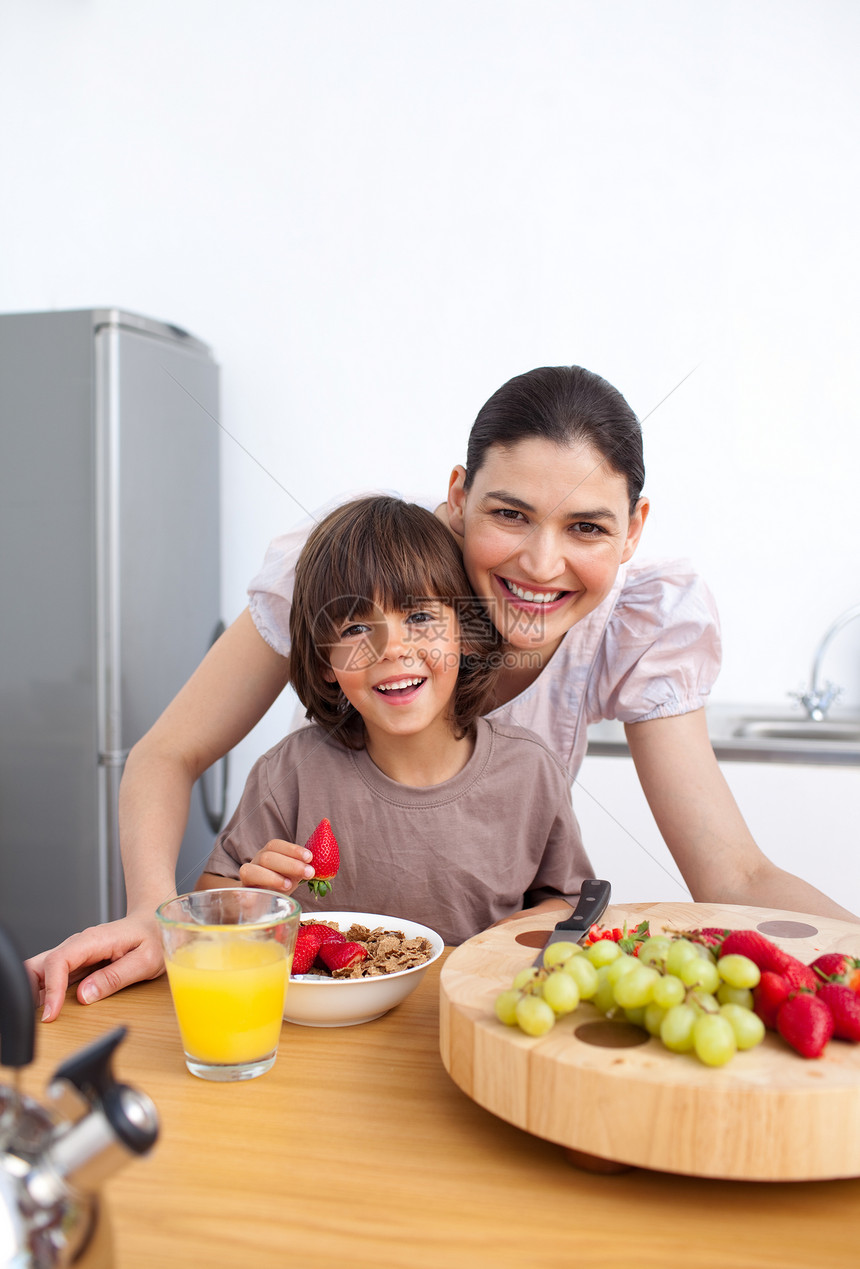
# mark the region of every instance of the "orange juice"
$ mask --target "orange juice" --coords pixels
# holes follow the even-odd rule
[[[275,940],[200,938],[176,948],[166,960],[166,967],[185,1053],[201,1062],[226,1065],[255,1061],[273,1052],[278,1044],[290,967],[285,947]]]

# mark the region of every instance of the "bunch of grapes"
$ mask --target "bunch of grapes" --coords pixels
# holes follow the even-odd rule
[[[573,1012],[582,1000],[591,1001],[606,1017],[627,1019],[657,1038],[673,1053],[693,1052],[706,1066],[724,1066],[738,1050],[751,1049],[764,1038],[765,1026],[753,1010],[753,991],[761,976],[758,967],[744,955],[728,955],[717,959],[708,947],[685,938],[656,935],[639,942],[635,955],[625,952],[614,939],[601,939],[584,948],[573,942],[555,942],[545,950],[542,969],[531,967],[518,974],[510,988],[495,999],[496,1016],[506,1025],[517,1026],[530,1036],[546,1035],[558,1017]]]

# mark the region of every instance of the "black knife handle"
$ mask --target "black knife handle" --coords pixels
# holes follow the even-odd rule
[[[562,929],[582,933],[586,932],[591,925],[600,919],[609,903],[611,894],[611,885],[607,880],[589,879],[583,882],[578,903],[571,915],[556,925],[556,929]]]

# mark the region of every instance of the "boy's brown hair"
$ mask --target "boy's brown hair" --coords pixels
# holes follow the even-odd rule
[[[364,725],[360,714],[345,701],[337,682],[327,682],[323,675],[330,671],[329,649],[337,644],[345,622],[367,618],[376,606],[395,612],[434,599],[455,610],[462,644],[459,674],[450,706],[454,734],[461,738],[472,730],[476,719],[488,705],[498,673],[501,639],[482,605],[472,594],[459,549],[449,530],[429,510],[393,497],[377,496],[354,500],[329,513],[311,532],[298,560],[290,622],[290,680],[307,714],[350,749],[364,748]]]

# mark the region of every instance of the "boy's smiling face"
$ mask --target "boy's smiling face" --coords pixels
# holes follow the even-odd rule
[[[337,682],[347,700],[360,714],[367,730],[368,745],[372,750],[374,735],[407,737],[427,732],[451,737],[450,707],[459,672],[461,641],[456,612],[439,600],[431,600],[396,611],[384,610],[375,604],[369,614],[345,621],[334,644],[328,648],[331,669],[326,677]]]

